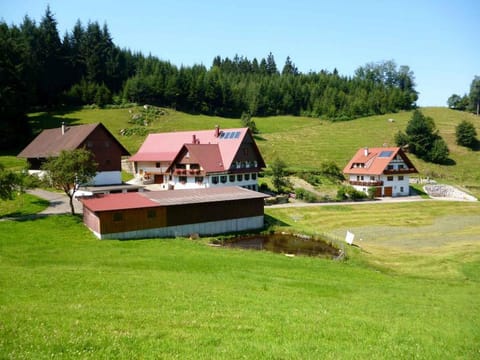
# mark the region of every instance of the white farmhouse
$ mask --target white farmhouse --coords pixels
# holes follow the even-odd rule
[[[407,196],[410,194],[409,179],[410,174],[419,173],[400,147],[381,147],[379,148],[367,148],[359,149],[355,155],[350,161],[343,171],[351,185],[357,190],[367,193],[369,188],[375,188],[375,196],[380,197],[384,196],[388,197]]]
[[[265,167],[265,163],[256,144],[252,132],[247,128],[221,129],[217,126],[212,130],[200,130],[150,134],[138,151],[130,160],[134,165],[136,180],[144,184],[158,184],[161,189],[189,189],[212,188],[227,186],[238,186],[252,190],[258,190],[258,173]]]

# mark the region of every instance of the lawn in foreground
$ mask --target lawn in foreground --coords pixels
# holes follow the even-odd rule
[[[479,355],[480,329],[480,310],[479,261],[464,264],[470,277],[433,279],[379,271],[364,261],[360,252],[352,254],[352,260],[341,262],[303,257],[291,258],[276,254],[208,247],[203,242],[180,239],[129,241],[97,241],[76,217],[54,216],[30,221],[0,221],[0,281],[2,294],[0,304],[0,357],[5,358],[184,358],[413,358],[474,358]]]

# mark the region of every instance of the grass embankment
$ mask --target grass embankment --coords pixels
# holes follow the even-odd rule
[[[311,118],[287,116],[260,118],[254,119],[260,132],[257,137],[257,143],[267,163],[278,157],[285,161],[291,170],[318,170],[319,164],[325,161],[334,161],[342,170],[359,147],[377,147],[386,144],[394,146],[394,136],[399,131],[404,131],[411,116],[411,112],[400,113],[367,117],[345,122],[333,122]],[[468,113],[441,108],[422,108],[424,114],[433,118],[441,136],[445,139],[450,149],[454,165],[444,166],[426,163],[412,155],[410,157],[422,176],[431,178],[466,188],[480,198],[480,159],[479,152],[455,145],[455,126],[463,120],[467,120],[473,123],[480,135],[480,118]],[[48,113],[38,113],[29,115],[35,130],[60,126],[62,121],[72,125],[84,123],[102,122],[132,154],[138,150],[145,137],[137,135],[121,136],[119,130],[136,126],[130,123],[133,114],[142,111],[140,107],[127,109],[87,109]],[[200,115],[190,115],[167,109],[165,115],[158,116],[146,129],[149,133],[198,129],[213,129],[217,124],[224,128],[238,127],[242,125],[239,119],[230,119]]]
[[[203,242],[179,239],[132,241],[97,241],[76,216],[55,216],[28,221],[0,221],[0,281],[2,292],[0,302],[0,357],[5,358],[199,358],[285,358],[294,359],[317,358],[420,358],[475,358],[479,356],[480,330],[480,242],[478,229],[480,206],[476,204],[429,202],[392,205],[381,204],[352,207],[341,206],[294,209],[268,209],[267,213],[283,223],[291,231],[341,233],[347,228],[362,232],[364,251],[354,250],[346,263],[305,257],[289,258],[278,254],[208,247]],[[451,229],[448,243],[437,243],[429,237],[417,239],[420,255],[429,260],[428,272],[416,262],[412,251],[387,235],[372,237],[376,229],[394,229],[407,241],[412,240],[419,229],[437,224],[450,214],[474,216],[478,220],[462,229]],[[469,235],[457,242],[454,238],[464,233]],[[448,259],[437,263],[438,255]]]
[[[16,194],[12,200],[0,200],[0,218],[11,217],[18,217],[25,216],[38,213],[44,209],[49,206],[49,201],[41,199],[35,196],[25,193],[20,194]]]

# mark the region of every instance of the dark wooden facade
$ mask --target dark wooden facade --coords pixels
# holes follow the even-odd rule
[[[97,126],[93,132],[88,135],[84,142],[79,146],[89,150],[94,154],[94,158],[98,165],[98,171],[122,171],[121,164],[122,155],[126,155],[125,150],[104,126]]]

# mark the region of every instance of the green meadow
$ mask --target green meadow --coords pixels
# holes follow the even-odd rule
[[[211,239],[147,239],[136,241],[98,241],[76,216],[24,217],[40,211],[48,204],[24,193],[13,200],[0,202],[0,358],[13,359],[79,358],[84,359],[403,359],[475,359],[480,357],[480,202],[423,201],[394,203],[384,202],[283,208],[265,207],[269,230],[323,236],[346,250],[346,259],[340,261],[209,246]],[[407,112],[334,123],[316,119],[293,117],[255,118],[259,131],[257,142],[267,163],[280,156],[292,170],[312,170],[323,161],[333,160],[342,168],[358,147],[392,145],[395,132],[404,129],[412,114]],[[411,157],[422,176],[453,184],[480,196],[480,166],[478,153],[454,145],[454,128],[463,118],[472,121],[480,134],[480,120],[472,115],[439,108],[425,108],[422,112],[434,118],[441,135],[447,140],[455,164],[450,166],[431,165]],[[102,121],[133,154],[144,140],[139,136],[121,136],[119,130],[130,127],[131,109],[85,110],[30,114],[36,128],[60,126],[61,121],[74,124]],[[191,115],[169,111],[148,125],[148,132],[240,126],[240,120]],[[10,168],[20,170],[25,164],[10,154],[0,158]],[[348,229],[355,234],[355,246],[346,246],[343,240]],[[14,220],[5,219],[11,216],[21,216]]]
[[[148,239],[137,241],[98,241],[83,225],[79,217],[53,216],[33,220],[1,221],[0,281],[2,290],[0,301],[0,353],[2,358],[125,358],[271,359],[340,358],[387,359],[478,358],[480,350],[480,205],[425,201],[420,203],[358,205],[266,210],[268,216],[279,221],[278,230],[342,235],[346,227],[363,236],[360,247],[346,248],[348,260],[338,261],[307,257],[292,258],[273,253],[221,248],[208,246],[208,239]],[[454,221],[466,216],[470,218],[463,227],[453,226],[447,232],[439,225],[448,219]],[[430,238],[424,231],[426,226],[444,232],[445,240],[438,233]],[[416,236],[418,231],[426,236]]]

